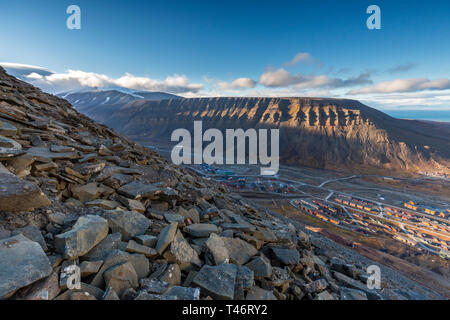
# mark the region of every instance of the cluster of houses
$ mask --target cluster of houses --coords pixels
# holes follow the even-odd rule
[[[294,200],[294,204],[302,209],[303,211],[323,220],[343,227],[350,228],[356,232],[366,235],[371,233],[387,235],[401,242],[414,247],[420,251],[426,250],[432,253],[437,254],[446,259],[449,259],[450,239],[450,224],[437,220],[428,219],[426,216],[417,215],[413,212],[392,206],[380,205],[378,206],[369,201],[341,194],[335,196],[333,201],[347,207],[350,211],[346,214],[342,207],[334,205],[330,202],[314,199],[300,199]],[[378,217],[381,211],[385,215],[390,217],[391,221]],[[406,221],[409,224],[401,224]],[[447,238],[445,234],[449,235]]]
[[[421,205],[416,203],[413,201],[408,201],[403,204],[404,206],[405,207],[411,210],[424,213],[431,215],[436,216],[443,218],[445,218],[450,217],[450,208],[444,209],[435,208],[430,206]]]

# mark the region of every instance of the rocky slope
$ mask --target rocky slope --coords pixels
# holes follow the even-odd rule
[[[378,299],[391,296],[386,293],[390,284],[383,280],[383,290],[369,290],[365,284],[367,277],[361,265],[349,264],[340,258],[338,252],[328,251],[314,244],[305,233],[297,229],[293,225],[254,206],[165,161],[157,154],[141,147],[128,139],[76,112],[67,101],[44,93],[28,84],[9,76],[0,67],[0,299],[65,300],[109,300],[126,299],[149,300],[180,299]]]
[[[135,101],[124,105],[114,112],[106,114],[95,110],[82,110],[89,116],[139,141],[157,140],[169,142],[172,131],[178,128],[192,129],[194,120],[202,120],[204,129],[217,128],[224,130],[228,128],[280,128],[280,161],[285,164],[368,173],[404,172],[415,173],[423,171],[445,173],[450,174],[450,126],[439,123],[396,119],[353,100],[308,98],[200,98],[196,99],[162,100],[158,101]]]

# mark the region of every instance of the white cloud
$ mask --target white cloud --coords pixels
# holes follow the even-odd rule
[[[267,87],[287,87],[292,85],[299,84],[307,79],[300,75],[293,75],[289,72],[283,68],[280,68],[275,70],[270,69],[263,73],[260,77],[259,82]]]
[[[156,91],[161,91],[173,93],[186,93],[190,92],[195,93],[203,89],[203,84],[191,83],[185,75],[175,75],[166,77],[164,80],[157,80],[146,77],[138,77],[128,73],[118,78],[112,78],[106,75],[78,70],[68,70],[63,73],[55,73],[45,68],[28,65],[12,63],[0,63],[9,73],[33,84],[47,91],[55,93],[70,90],[83,88],[122,87],[135,90]]]
[[[257,82],[254,80],[250,78],[239,78],[237,79],[236,79],[230,83],[222,81],[218,81],[217,86],[221,89],[225,90],[232,89],[246,89],[253,88],[256,86]]]
[[[356,77],[352,77],[347,79],[333,78],[323,75],[310,75],[292,74],[283,68],[281,68],[276,70],[270,69],[261,75],[259,82],[267,87],[285,87],[294,86],[301,89],[327,87],[332,88],[347,87],[371,83],[370,77],[370,73],[363,73]]]
[[[424,78],[413,78],[411,79],[396,79],[394,80],[381,82],[377,84],[359,89],[349,91],[348,94],[356,95],[360,94],[383,93],[415,92],[419,91],[428,90],[443,90],[450,89],[450,79],[441,79],[431,80]]]
[[[286,67],[290,67],[295,65],[300,62],[310,63],[312,60],[311,54],[307,53],[300,52],[296,54],[291,61],[285,63],[284,66]]]
[[[34,73],[34,76],[39,75],[49,75],[55,72],[43,67],[17,63],[4,62],[0,62],[0,66],[1,66],[10,74],[17,77],[23,77],[30,74]]]

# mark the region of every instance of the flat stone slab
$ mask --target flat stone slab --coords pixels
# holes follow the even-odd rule
[[[217,233],[219,232],[217,226],[213,224],[207,224],[199,223],[197,224],[195,223],[188,226],[184,227],[183,231],[194,237],[201,238],[205,237],[209,237],[211,233]]]
[[[198,272],[193,280],[193,284],[199,287],[213,298],[223,300],[230,300],[234,298],[235,285],[237,273],[237,269],[235,265],[229,264],[223,264],[219,266],[214,266],[204,265],[200,271]]]
[[[1,163],[0,166],[0,211],[26,211],[41,207],[50,205],[51,203],[45,194],[41,190],[41,189],[30,182],[22,179],[9,172]]]
[[[177,231],[177,224],[178,223],[174,222],[165,227],[161,232],[158,237],[158,240],[156,246],[156,251],[160,254],[162,254],[166,248],[170,245],[175,237],[175,235]]]
[[[74,152],[54,152],[50,151],[50,149],[46,147],[33,147],[27,150],[27,154],[28,154],[36,158],[37,161],[44,162],[49,162],[55,160],[62,160],[75,159],[79,158],[79,157],[78,153]]]
[[[160,191],[160,188],[158,184],[149,184],[139,181],[134,181],[130,183],[123,186],[119,189],[118,188],[118,193],[123,195],[129,198],[137,200],[138,199],[150,197],[154,195],[159,191]]]
[[[112,232],[120,232],[124,241],[127,241],[136,236],[140,235],[145,234],[151,223],[152,222],[143,215],[139,213],[134,211],[112,210],[108,210],[103,213],[103,217],[108,220]]]
[[[138,235],[140,236],[136,236],[135,239],[139,244],[150,247],[154,248],[158,240],[159,239],[155,236],[149,235]]]
[[[105,239],[104,239],[85,255],[81,258],[91,261],[105,260],[108,255],[114,250],[119,248],[119,245],[122,239],[122,235],[119,232],[111,234],[108,234]]]
[[[278,260],[285,265],[296,265],[299,263],[300,259],[300,255],[298,251],[293,249],[276,248],[272,248],[272,251],[276,259]]]
[[[156,250],[150,247],[143,245],[139,244],[136,242],[132,240],[130,240],[127,245],[126,250],[128,252],[135,253],[139,253],[144,255],[149,258],[155,257],[158,253]]]
[[[21,233],[27,238],[35,242],[39,243],[44,251],[47,251],[47,246],[44,238],[42,235],[41,231],[37,227],[29,225],[25,227],[16,229],[11,233],[11,237],[17,235]]]
[[[0,121],[0,135],[8,137],[13,136],[17,133],[17,128],[14,126],[6,122]]]
[[[272,274],[272,267],[269,260],[265,257],[264,256],[260,256],[255,258],[249,262],[244,266],[246,266],[250,269],[253,270],[255,277],[261,277],[259,278],[270,277]]]
[[[62,234],[57,235],[55,238],[55,246],[58,250],[67,259],[72,260],[87,253],[103,240],[108,235],[108,221],[100,216],[92,215],[87,215],[79,218],[71,230]]]
[[[176,222],[180,224],[182,224],[184,221],[185,217],[179,214],[171,213],[165,213],[164,216],[165,220],[169,223]]]
[[[251,257],[255,256],[258,252],[254,246],[238,238],[222,238],[223,242],[224,240],[225,247],[228,251],[230,260],[230,262],[240,265],[247,263]]]
[[[50,147],[50,151],[52,152],[61,153],[68,153],[76,151],[74,150],[76,149],[70,146],[55,145],[51,145]]]
[[[52,273],[51,263],[41,247],[38,243],[30,240],[21,234],[12,237],[0,240],[0,298],[5,298],[14,293],[16,290],[33,283],[48,276]]]
[[[14,140],[7,138],[3,136],[0,136],[0,160],[7,160],[7,159],[19,156],[25,153],[25,152],[26,151],[22,150],[22,146]]]

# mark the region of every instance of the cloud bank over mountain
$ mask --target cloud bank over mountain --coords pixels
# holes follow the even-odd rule
[[[193,80],[182,74],[173,74],[161,79],[135,75],[126,72],[121,76],[115,78],[105,74],[80,70],[68,69],[63,72],[55,72],[47,68],[33,65],[5,62],[0,63],[9,73],[48,92],[57,93],[81,89],[118,87],[141,91],[160,91],[190,97],[237,96],[287,97],[292,96],[306,96],[348,98],[354,98],[373,103],[381,108],[393,108],[400,107],[446,109],[450,109],[450,79],[445,78],[435,79],[429,79],[425,77],[416,77],[387,79],[401,73],[408,73],[417,66],[413,63],[399,63],[384,71],[376,70],[365,70],[358,73],[344,67],[338,68],[333,72],[334,67],[329,65],[326,69],[324,64],[307,52],[299,52],[280,67],[269,66],[259,75],[246,76],[245,74],[226,80],[206,76],[198,80]]]

